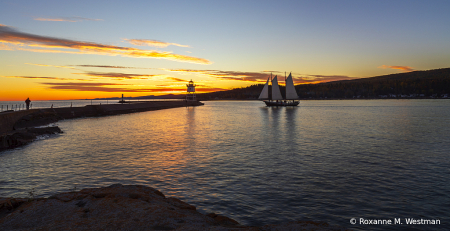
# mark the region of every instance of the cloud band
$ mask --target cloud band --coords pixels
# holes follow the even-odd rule
[[[144,50],[135,48],[101,44],[99,43],[87,42],[43,36],[20,32],[7,26],[0,24],[0,43],[12,44],[14,46],[6,46],[3,44],[0,49],[5,50],[20,50],[36,52],[55,53],[87,54],[111,55],[114,56],[118,55],[126,57],[143,58],[150,58],[165,59],[174,61],[187,62],[199,64],[211,64],[212,62],[206,59],[183,55],[175,54],[168,52],[162,52],[150,50]],[[64,49],[72,49],[79,50],[77,51],[70,51]],[[23,48],[24,44],[32,48]],[[34,47],[44,48],[46,49],[34,49]],[[63,49],[65,50],[57,50],[59,49]]]

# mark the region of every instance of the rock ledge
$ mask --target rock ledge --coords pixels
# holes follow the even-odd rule
[[[186,203],[176,198],[167,198],[159,191],[150,187],[135,185],[126,185],[116,184],[108,187],[84,189],[80,191],[60,193],[48,198],[28,199],[0,198],[0,230],[136,230],[250,230],[254,231],[295,230],[345,230],[344,228],[331,226],[326,223],[299,221],[276,225],[267,225],[259,227],[244,226],[230,218],[212,213],[207,215],[202,214],[196,211],[196,207]]]

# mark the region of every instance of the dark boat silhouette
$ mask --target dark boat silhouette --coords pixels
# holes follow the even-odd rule
[[[283,100],[278,84],[277,77],[276,75],[272,80],[272,74],[268,79],[258,99],[262,100],[268,106],[297,106],[299,103],[298,96],[294,86],[292,76],[290,72],[288,79],[285,78],[286,88],[286,96]],[[269,79],[272,83],[272,93],[273,94],[269,95]]]

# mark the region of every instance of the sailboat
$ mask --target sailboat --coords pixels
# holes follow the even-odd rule
[[[296,106],[299,104],[298,97],[297,93],[294,86],[292,76],[290,72],[288,79],[285,78],[286,88],[286,97],[284,100],[283,98],[280,91],[278,84],[277,76],[275,76],[272,80],[272,75],[269,77],[258,99],[263,101],[267,106]],[[272,94],[270,98],[269,94],[269,80],[271,80],[272,84]]]

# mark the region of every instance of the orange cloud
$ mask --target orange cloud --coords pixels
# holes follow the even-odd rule
[[[277,74],[282,74],[285,72],[270,70],[263,70],[265,71],[261,71],[263,72]]]
[[[56,21],[60,22],[62,21],[67,22],[71,22],[88,21],[104,21],[101,19],[94,19],[79,17],[64,17],[60,18],[34,18],[34,20],[41,21]]]
[[[215,71],[213,70],[200,70],[184,69],[166,69],[162,68],[162,70],[164,70],[172,72],[190,73],[206,73],[210,71]]]
[[[73,74],[82,75],[92,77],[103,77],[117,79],[149,79],[149,77],[159,76],[161,75],[156,75],[136,74],[130,74],[124,73],[110,72],[106,73],[102,72],[87,72],[83,73],[71,73]]]
[[[163,42],[155,40],[136,39],[123,39],[126,41],[134,45],[143,46],[149,46],[161,48],[164,48],[171,45],[182,47],[191,47],[187,45],[182,45],[175,43],[171,43]]]
[[[379,66],[378,68],[387,69],[396,69],[400,70],[404,72],[410,72],[415,70],[411,67],[407,66],[395,66],[381,65],[383,66]]]
[[[344,80],[351,80],[355,78],[343,75],[305,75],[303,76],[294,78],[294,84],[312,84],[330,82]]]
[[[25,64],[38,66],[47,67],[65,68],[72,69],[77,69],[74,67],[78,67],[95,68],[105,68],[122,69],[153,69],[155,68],[150,68],[132,67],[121,66],[103,65],[71,65],[63,66],[55,65],[41,64],[25,63]]]
[[[154,69],[152,68],[147,68],[131,67],[119,66],[103,65],[69,65],[72,66],[82,67],[95,68],[109,68],[126,69]]]
[[[168,77],[166,78],[174,81],[177,82],[188,82],[188,81],[183,79],[172,77]]]
[[[4,44],[0,43],[0,50],[14,50],[8,46]]]
[[[182,69],[164,69],[164,70],[172,72],[191,73],[196,73],[216,78],[223,79],[242,81],[253,82],[265,82],[267,79],[267,75],[266,73],[256,72],[249,72],[231,71],[209,70],[202,70]]]
[[[207,70],[202,70],[180,69],[162,69],[167,71],[185,73],[196,73],[220,79],[251,82],[258,83],[265,83],[269,76],[267,72],[276,73],[282,73],[278,71],[249,72],[233,71]],[[319,83],[335,81],[344,80],[350,80],[354,78],[342,75],[316,75],[294,74],[301,77],[293,77],[294,83],[295,84]],[[282,75],[279,78],[280,84],[284,83]]]
[[[49,89],[56,90],[84,91],[105,92],[144,92],[161,93],[161,94],[169,92],[176,93],[182,93],[186,92],[186,88],[172,88],[174,87],[168,88],[140,88],[136,89],[132,88],[114,87],[114,85],[128,85],[126,84],[102,83],[52,83],[46,82],[48,83],[40,83],[49,87]],[[227,90],[220,88],[197,88],[196,91],[205,93],[208,92],[218,91],[223,90]]]
[[[64,78],[52,77],[36,76],[0,76],[0,77],[9,78],[17,78],[34,79],[44,79],[61,80],[68,80],[72,81],[74,80],[85,81],[89,81],[91,80],[81,79],[76,79]]]
[[[20,78],[35,79],[47,79],[62,80],[66,80],[63,78],[52,77],[36,76],[2,76],[0,77],[9,78]]]
[[[103,83],[72,83],[74,82],[66,83],[52,83],[46,82],[48,83],[41,83],[41,84],[49,86],[48,88],[54,90],[62,90],[81,91],[85,91],[106,92],[144,92],[137,89],[122,88],[114,87],[108,87],[106,86],[123,85],[127,85],[125,84]]]
[[[6,26],[2,25],[0,27],[0,42],[10,44],[14,46],[0,46],[0,49],[5,50],[21,50],[34,52],[55,53],[87,54],[109,55],[114,56],[118,55],[126,57],[143,58],[150,58],[165,59],[174,61],[187,62],[199,64],[211,64],[212,62],[206,59],[182,55],[170,53],[171,52],[163,52],[126,47],[79,41],[43,36],[20,32]],[[32,48],[35,47],[46,48],[48,49],[37,49],[23,48],[25,45]],[[79,51],[67,51],[66,49],[74,49]],[[63,49],[65,50],[56,50],[58,49]]]
[[[24,64],[39,66],[45,67],[49,67],[64,68],[71,69],[75,69],[74,67],[68,66],[60,66],[52,65],[40,64],[26,63]]]

